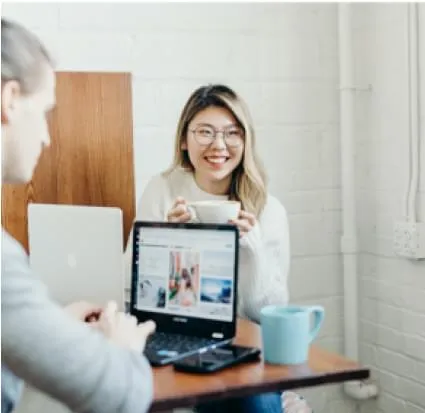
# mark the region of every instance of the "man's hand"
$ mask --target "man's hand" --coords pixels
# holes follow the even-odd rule
[[[144,350],[147,338],[154,332],[156,327],[154,321],[149,321],[139,324],[135,316],[117,311],[117,306],[115,302],[109,302],[101,314],[98,321],[93,325],[114,343],[122,347],[130,349],[140,353]]]
[[[73,317],[80,321],[85,322],[93,322],[98,320],[103,310],[100,306],[90,303],[83,301],[78,301],[80,302],[75,302],[65,307],[65,311],[69,313]]]

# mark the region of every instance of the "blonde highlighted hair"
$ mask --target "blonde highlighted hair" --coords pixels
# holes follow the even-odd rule
[[[187,140],[188,125],[197,114],[208,107],[222,107],[230,111],[244,132],[244,153],[240,163],[233,172],[229,192],[229,199],[240,201],[243,209],[254,214],[258,217],[264,209],[267,196],[267,180],[265,172],[256,152],[256,139],[250,114],[246,105],[240,97],[231,89],[224,85],[217,84],[200,87],[193,92],[183,109],[178,124],[176,133],[174,157],[171,167],[163,173],[167,175],[179,167],[194,172],[194,168],[189,158],[187,150],[182,149],[182,144]]]

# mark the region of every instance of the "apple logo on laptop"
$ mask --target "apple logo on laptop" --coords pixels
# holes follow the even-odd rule
[[[75,268],[77,265],[77,260],[74,254],[73,253],[69,253],[67,258],[68,266],[71,268]]]

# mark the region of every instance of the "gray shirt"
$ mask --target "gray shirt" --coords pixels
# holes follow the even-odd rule
[[[74,319],[49,297],[45,286],[35,278],[30,269],[27,256],[21,245],[2,229],[1,317],[2,400],[8,412],[13,408],[20,393],[21,386],[16,376],[68,406],[74,412],[125,413],[139,413],[146,412],[150,406],[153,395],[152,372],[147,360],[140,354],[117,346],[110,342],[100,333],[88,325]]]
[[[20,398],[22,393],[23,387],[23,382],[19,379],[12,373],[2,364],[1,371],[1,413],[8,413],[14,410],[17,402]]]

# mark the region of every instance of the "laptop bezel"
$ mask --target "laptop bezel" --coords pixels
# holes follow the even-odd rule
[[[239,229],[234,225],[228,224],[186,223],[154,222],[152,221],[136,221],[133,226],[133,245],[132,264],[131,283],[130,306],[130,313],[133,315],[141,322],[148,320],[153,320],[157,326],[157,331],[168,333],[173,333],[213,339],[220,341],[232,339],[236,333],[237,307],[237,301],[238,297],[237,293],[239,260]],[[235,239],[235,254],[232,319],[232,321],[214,320],[184,315],[163,314],[149,311],[136,309],[138,274],[138,266],[136,253],[138,252],[137,239],[136,235],[140,228],[158,228],[194,230],[209,230],[233,232]]]

